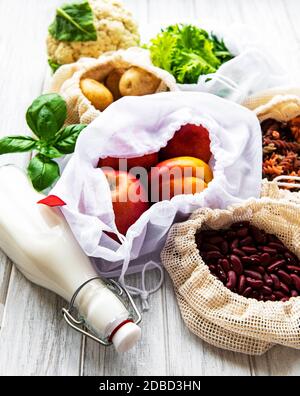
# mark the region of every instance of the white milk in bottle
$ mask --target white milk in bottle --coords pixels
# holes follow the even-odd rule
[[[9,256],[19,269],[28,279],[37,284],[53,291],[69,301],[77,289],[86,281],[98,275],[75,239],[67,223],[59,209],[37,204],[44,196],[34,190],[26,174],[16,166],[0,166],[0,248]],[[108,338],[113,334],[112,341],[118,351],[123,352],[128,350],[139,340],[141,331],[137,325],[129,321],[130,315],[123,303],[105,284],[100,278],[86,284],[81,290],[76,299],[76,306],[88,325],[99,336]]]

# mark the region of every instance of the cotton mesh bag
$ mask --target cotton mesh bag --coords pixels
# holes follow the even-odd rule
[[[243,105],[253,111],[257,116],[260,122],[263,122],[270,119],[284,123],[287,123],[296,117],[300,116],[300,86],[287,86],[285,87],[279,87],[265,90],[250,96],[244,101]],[[287,188],[295,187],[299,189],[300,176],[288,176],[280,175],[274,179],[276,180],[281,187],[289,187]],[[300,137],[294,136],[296,142],[300,143]],[[287,154],[291,149],[287,148]],[[289,195],[287,191],[285,195]],[[280,193],[284,195],[284,192]],[[300,128],[299,133],[300,135]]]
[[[155,92],[174,91],[178,90],[174,77],[165,71],[152,65],[149,56],[148,51],[137,47],[133,47],[126,50],[120,50],[103,54],[98,59],[88,58],[82,58],[78,61],[74,63],[61,66],[54,75],[49,90],[52,92],[58,93],[63,96],[67,104],[67,115],[66,124],[70,124],[79,123],[88,124],[100,115],[100,110],[96,109],[90,101],[86,97],[81,90],[80,83],[83,78],[90,78],[102,82],[113,69],[122,69],[126,70],[133,66],[138,67],[152,74],[161,80]]]
[[[57,196],[66,203],[61,209],[79,243],[87,255],[93,257],[100,273],[106,276],[119,276],[122,283],[126,272],[141,272],[148,263],[160,265],[160,253],[166,239],[167,233],[173,223],[187,219],[192,212],[200,207],[222,208],[250,197],[258,197],[260,192],[261,178],[261,134],[258,120],[252,112],[243,107],[210,94],[186,92],[170,92],[138,97],[124,97],[111,105],[83,130],[79,137],[72,157],[64,170],[60,179],[50,193]],[[116,227],[109,186],[103,171],[97,167],[99,157],[104,158],[108,156],[122,158],[136,157],[160,151],[181,127],[186,124],[203,125],[209,132],[212,156],[210,164],[214,174],[214,178],[202,193],[181,195],[154,204],[130,227],[125,235],[120,235]],[[119,235],[120,245],[108,236],[107,231]]]
[[[195,235],[202,229],[224,229],[233,223],[245,220],[257,227],[275,235],[293,252],[300,257],[300,196],[294,197],[292,201],[282,198],[278,200],[278,187],[274,186],[273,190],[277,199],[267,197],[249,200],[241,204],[231,206],[226,210],[214,210],[205,208],[195,211],[188,221],[174,225],[171,229],[161,256],[163,264],[172,279],[182,316],[188,328],[195,334],[207,342],[215,346],[232,351],[255,355],[263,354],[275,344],[278,344],[300,349],[300,297],[294,297],[286,302],[261,301],[251,298],[247,298],[233,292],[224,286],[222,282],[212,274],[200,255],[195,242]]]

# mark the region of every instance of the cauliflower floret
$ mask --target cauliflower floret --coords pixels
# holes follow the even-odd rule
[[[117,0],[88,0],[92,9],[94,17],[94,23],[97,33],[97,41],[77,42],[69,42],[57,40],[49,34],[47,40],[47,46],[49,59],[54,62],[60,65],[77,61],[81,57],[99,57],[102,53],[123,48],[124,49],[138,45],[140,37],[139,36],[137,23],[133,19],[131,12],[124,8],[123,4]]]

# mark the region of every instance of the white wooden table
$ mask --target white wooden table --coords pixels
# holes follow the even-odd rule
[[[65,302],[55,295],[28,282],[5,256],[0,253],[0,375],[175,375],[300,375],[300,351],[276,346],[262,357],[252,357],[220,350],[205,343],[191,334],[185,327],[181,319],[172,288],[171,282],[167,279],[163,287],[150,300],[151,310],[144,314],[142,327],[143,337],[139,345],[127,354],[117,355],[113,349],[105,349],[92,342],[83,340],[81,336],[67,327],[60,313]],[[47,73],[45,42],[47,27],[60,0],[0,0],[0,135],[26,133],[27,129],[24,116],[26,109],[33,99],[41,93]],[[255,27],[274,49],[282,51],[282,56],[287,56],[286,48],[300,40],[299,16],[300,12],[300,0],[127,0],[126,4],[131,8],[140,24],[169,22],[176,18],[204,20],[208,17],[219,23],[230,24],[237,21],[245,22]],[[1,164],[11,162],[24,166],[29,157],[20,155],[0,156]],[[154,282],[156,274],[148,274],[149,282]]]

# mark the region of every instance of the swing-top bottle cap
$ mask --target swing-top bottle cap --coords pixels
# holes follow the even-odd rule
[[[115,333],[112,337],[112,342],[116,348],[117,352],[126,352],[134,346],[139,340],[141,336],[141,329],[139,326],[132,322],[128,322],[124,324],[115,332]]]

